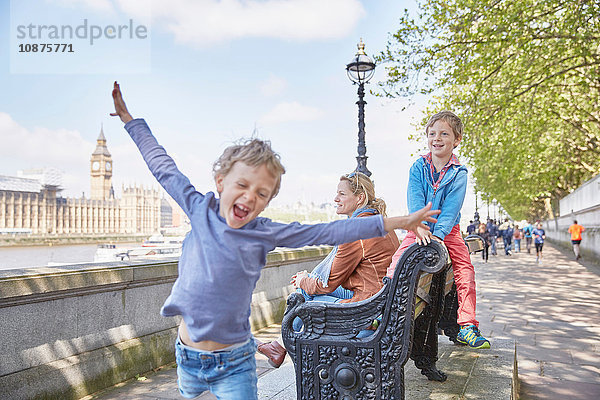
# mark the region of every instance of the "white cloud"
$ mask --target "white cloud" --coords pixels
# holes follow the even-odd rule
[[[111,14],[115,12],[113,4],[111,0],[46,0],[53,3],[70,8],[81,7],[104,13],[109,13]]]
[[[2,141],[0,148],[0,175],[16,176],[17,170],[42,167],[54,167],[64,172],[63,179],[63,184],[78,191],[83,190],[88,191],[89,181],[89,158],[96,144],[85,140],[78,131],[59,129],[54,130],[41,127],[30,129],[25,128],[11,118],[9,114],[0,112],[0,137]]]
[[[269,124],[276,124],[286,122],[309,121],[320,119],[324,114],[322,111],[315,107],[303,105],[297,102],[284,102],[278,104],[272,109],[260,118],[260,123]]]
[[[366,13],[359,0],[184,0],[162,1],[154,0],[151,11],[153,22],[174,35],[176,41],[201,48],[236,39],[247,37],[276,38],[290,40],[333,39],[346,36],[354,27],[359,19]],[[134,17],[144,17],[149,15],[149,7],[145,1],[116,0],[121,10]]]
[[[149,18],[158,26],[174,35],[176,41],[200,48],[241,38],[250,37],[271,38],[291,40],[335,39],[345,37],[366,13],[360,0],[176,0],[46,0],[51,3],[68,8],[80,8],[105,14],[115,14],[118,10],[133,18],[145,21]]]
[[[287,86],[287,82],[285,79],[272,75],[266,80],[260,83],[259,90],[263,95],[268,97],[275,96],[282,93]]]

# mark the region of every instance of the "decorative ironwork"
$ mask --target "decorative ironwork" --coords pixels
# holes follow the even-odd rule
[[[314,376],[311,371],[314,371],[314,352],[312,348],[307,346],[307,347],[302,348],[302,355],[301,360],[302,360],[300,369],[301,373],[301,386],[307,388],[303,393],[303,395],[299,398],[303,400],[315,400],[316,398],[314,395]]]
[[[448,257],[445,248],[436,241],[426,246],[412,245],[399,260],[393,279],[385,278],[385,284],[378,294],[365,301],[345,304],[335,303],[305,302],[303,297],[296,293],[290,295],[282,324],[283,341],[295,364],[298,399],[327,399],[331,398],[352,400],[361,399],[404,399],[404,376],[403,367],[407,360],[411,349],[416,289],[419,276],[422,271],[435,274],[445,269]],[[431,290],[440,290],[443,295],[445,273],[438,274],[441,284],[433,283],[429,294],[436,304],[426,307],[423,326],[434,327],[433,337],[437,328],[437,320],[428,323],[427,318],[439,317],[439,308],[443,302],[441,295],[434,294]],[[357,337],[358,333],[370,326],[374,318],[381,316],[381,323],[372,335],[362,338]],[[299,317],[305,326],[301,332],[293,332],[292,321]],[[437,357],[437,340],[434,355],[429,347],[425,353],[433,363],[434,370]],[[433,347],[433,342],[427,337],[423,344]]]
[[[346,67],[348,76],[354,84],[358,84],[358,95],[359,99],[356,103],[358,106],[358,151],[356,171],[360,172],[370,177],[371,173],[367,168],[366,164],[367,162],[365,136],[364,109],[365,104],[364,97],[365,93],[364,88],[364,84],[368,82],[374,74],[375,64],[369,56],[364,51],[365,46],[361,38],[358,46],[358,51],[353,59]]]
[[[456,285],[452,284],[452,290],[444,297],[444,305],[438,326],[441,331],[454,343],[458,343],[457,337],[460,327],[457,322],[458,300]]]
[[[358,155],[356,158],[357,162],[357,166],[356,170],[370,177],[372,173],[368,170],[367,165],[366,147],[365,136],[365,121],[364,123],[365,112],[364,111],[366,102],[364,99],[365,90],[364,92],[364,83],[360,83],[358,87],[358,95],[359,99],[356,103],[358,106],[358,148],[357,146]]]
[[[423,311],[415,320],[414,335],[410,358],[414,361],[416,367],[421,370],[421,374],[425,375],[429,380],[444,381],[447,379],[447,375],[436,368],[436,362],[438,359],[438,336],[437,332],[438,322],[442,313],[446,275],[445,271],[440,273],[433,275],[429,293],[429,302]]]

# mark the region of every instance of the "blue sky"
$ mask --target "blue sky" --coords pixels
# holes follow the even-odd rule
[[[196,0],[157,1],[112,0],[24,0],[1,3],[0,82],[4,94],[0,98],[0,175],[15,175],[18,169],[48,166],[63,170],[64,196],[89,195],[89,160],[102,124],[114,162],[113,182],[118,194],[122,184],[140,184],[157,187],[118,119],[108,116],[113,109],[111,95],[112,82],[118,79],[132,116],[145,118],[157,137],[200,191],[215,190],[210,168],[223,149],[237,139],[250,136],[256,130],[259,137],[270,140],[287,168],[280,193],[272,205],[290,204],[296,201],[331,202],[339,176],[356,168],[357,136],[357,87],[346,77],[345,66],[356,52],[359,39],[363,38],[370,56],[382,51],[404,8],[414,8],[414,1],[382,0],[375,1],[343,0]],[[367,94],[366,119],[367,166],[373,173],[377,191],[393,212],[405,212],[408,171],[420,146],[406,139],[416,129],[412,124],[421,117],[419,104],[401,112],[405,101],[381,99]],[[99,40],[91,47],[76,41],[62,39],[54,42],[78,44],[71,59],[62,54],[16,54],[16,38],[15,23],[25,20],[38,25],[81,24],[84,19],[103,27],[134,21],[149,27],[147,40]],[[385,67],[379,65],[368,89],[385,77]],[[472,216],[472,210],[470,198],[464,211]]]

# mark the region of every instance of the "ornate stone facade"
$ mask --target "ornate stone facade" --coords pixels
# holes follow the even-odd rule
[[[112,182],[112,158],[106,146],[106,141],[102,129],[97,140],[97,146],[90,159],[91,198],[63,198],[59,194],[62,189],[58,179],[47,179],[44,170],[30,171],[21,177],[0,176],[0,233],[49,234],[152,234],[158,232],[161,226],[161,196],[158,190],[144,188],[140,186],[122,187],[122,199],[115,198]]]

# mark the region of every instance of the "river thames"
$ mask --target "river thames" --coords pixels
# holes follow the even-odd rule
[[[75,264],[83,262],[93,262],[97,246],[96,244],[82,244],[80,245],[68,245],[20,246],[0,247],[0,270],[48,266],[48,263],[70,263]],[[119,244],[119,247],[124,246],[129,246],[126,244]]]

